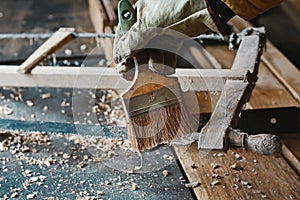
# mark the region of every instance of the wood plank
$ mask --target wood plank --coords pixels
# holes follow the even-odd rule
[[[75,87],[82,88],[96,88],[94,87],[105,89],[127,89],[131,82],[124,80],[113,68],[93,67],[63,67],[41,66],[36,68],[29,74],[24,74],[18,73],[19,66],[13,66],[9,65],[5,66],[1,65],[0,68],[0,86],[29,87],[48,87],[71,88]],[[244,80],[245,76],[238,70],[231,70],[221,69],[219,70],[215,69],[177,69],[174,76],[179,78],[179,81],[185,92],[190,91],[221,91],[224,85],[213,85],[213,83],[222,80],[232,79],[233,80]],[[211,87],[207,86],[212,83]]]
[[[278,135],[282,141],[286,146],[288,149],[292,150],[292,152],[297,159],[300,160],[300,153],[299,136],[300,138],[299,133],[283,133]],[[300,172],[300,170],[298,171]],[[300,175],[300,173],[298,174]]]
[[[271,72],[273,75],[285,88],[293,97],[298,103],[299,106],[300,102],[300,96],[299,98],[300,90],[300,71],[281,53],[271,42],[267,40],[267,50],[262,56],[262,61]],[[236,27],[237,31],[240,31],[247,27],[251,27],[253,26],[249,23],[238,17],[236,17],[231,20],[232,24]]]
[[[246,98],[248,96],[247,92],[251,93],[252,88],[249,92],[249,85],[250,84],[242,80],[227,80],[218,102],[212,115],[207,125],[201,130],[200,137],[198,143],[198,149],[224,149],[228,148],[226,144],[225,137],[228,129],[232,121],[237,115],[240,111],[245,102]]]
[[[189,146],[176,146],[174,149],[190,182],[198,181],[202,184],[198,187],[193,189],[198,199],[262,199],[266,197],[270,199],[300,199],[299,188],[299,177],[286,161],[284,157],[272,157],[260,155],[238,149],[230,149],[226,152],[220,151],[211,151],[197,150],[197,144],[193,144]],[[299,105],[290,92],[287,91],[285,86],[274,75],[268,68],[265,63],[261,62],[259,68],[259,78],[250,100],[248,107],[257,108],[277,107],[290,105],[291,106]],[[235,52],[227,50],[227,46],[219,46],[215,47],[211,46],[206,48],[221,64],[224,68],[230,68]],[[278,59],[277,63],[283,62],[288,65],[277,66],[282,71],[287,70],[285,75],[294,81],[289,83],[296,87],[294,78],[299,76],[294,67],[285,62],[287,58],[277,58],[271,54],[269,55],[274,59]],[[237,162],[232,154],[235,151],[247,159],[240,164],[244,167],[243,173],[228,167]],[[224,176],[220,180],[220,185],[211,186],[210,183],[217,178],[212,178],[212,174],[218,174]],[[249,182],[252,186],[251,189],[236,180],[241,180]],[[220,167],[212,170],[211,163],[218,163]],[[232,189],[233,184],[237,185],[239,189]],[[219,153],[223,153],[221,157],[215,156]],[[283,151],[286,155],[286,150],[284,147]],[[252,160],[259,161],[255,164]],[[296,76],[292,75],[295,71]],[[281,66],[288,66],[286,68]],[[278,52],[278,50],[273,51]]]
[[[252,93],[249,104],[247,104],[248,108],[253,106],[250,105],[255,105],[255,108],[265,108],[297,106],[300,104],[297,102],[286,88],[273,74],[267,67],[264,62],[260,62],[258,76],[258,80],[254,89]],[[222,45],[220,46],[207,46],[206,48],[210,54],[211,54],[221,63],[224,68],[231,68],[231,64],[233,63],[234,56],[236,55],[236,51],[230,51],[227,46]],[[264,58],[265,51],[261,58]],[[289,68],[288,64],[286,68]],[[299,72],[293,72],[297,74]],[[281,67],[284,69],[286,67]],[[269,51],[269,48],[266,50]],[[287,58],[283,58],[284,60]],[[291,75],[286,75],[289,76]]]
[[[260,44],[259,37],[256,35],[250,35],[243,39],[240,45],[233,63],[231,69],[242,69],[245,71],[245,75],[249,71],[252,75],[254,72],[255,76],[258,72],[258,66],[257,64],[260,59],[261,51],[262,45]]]
[[[240,112],[244,104],[248,101],[257,79],[258,67],[258,62],[260,58],[262,50],[262,44],[258,35],[252,35],[244,38],[238,50],[234,61],[232,66],[232,70],[240,70],[244,71],[244,74],[247,74],[247,81],[243,80],[227,80],[218,102],[213,112],[208,124],[201,130],[200,137],[198,143],[198,149],[224,149],[228,148],[225,140],[225,136],[229,127],[230,126],[234,127],[236,125],[232,124]]]
[[[199,199],[214,199],[218,200],[231,199],[278,199],[300,199],[300,184],[297,175],[289,166],[282,157],[265,156],[256,154],[240,149],[230,149],[225,153],[222,151],[199,151],[197,148],[197,144],[194,143],[187,147],[182,147],[178,146],[174,147],[183,168],[186,173],[189,182],[193,182],[198,181],[201,185],[193,189],[198,200]],[[236,170],[231,168],[231,166],[236,163],[241,166],[243,170]],[[213,181],[220,181],[217,185],[211,186]],[[242,161],[237,161],[236,157],[243,157]],[[235,157],[234,153],[241,155]]]
[[[293,168],[300,177],[300,161],[298,159],[291,151],[286,145],[283,145],[283,149],[282,153],[285,158],[287,161]]]
[[[74,38],[73,34],[75,30],[74,28],[61,28],[56,32],[44,43],[32,54],[22,63],[19,69],[19,72],[26,73],[30,73],[32,69],[33,70],[36,65],[46,58],[51,54]]]
[[[88,1],[89,5],[89,15],[95,30],[98,33],[104,33],[104,28],[109,24],[109,20],[104,7],[103,6],[100,0],[90,0]]]
[[[102,0],[89,0],[89,14],[96,33],[113,33],[113,29],[112,26],[116,25],[116,20],[117,18],[112,11],[112,6],[110,2],[106,1],[103,4]],[[109,38],[99,38],[99,41],[102,48],[103,46],[105,56],[107,60],[109,65],[114,66],[113,61],[113,57],[112,53],[113,47],[113,40]]]
[[[229,50],[229,49],[228,45],[220,44],[221,45],[217,45],[217,49],[215,45],[209,45],[205,46],[205,48],[208,52],[210,54],[214,57],[216,58],[217,62],[219,62],[222,67],[222,68],[231,69],[234,59],[235,59],[236,51],[232,50]]]
[[[115,26],[117,24],[118,20],[113,7],[111,0],[102,0],[102,2],[105,8],[105,10],[109,20],[108,22],[111,27]]]

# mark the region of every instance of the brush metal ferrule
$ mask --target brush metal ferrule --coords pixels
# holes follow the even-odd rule
[[[133,118],[132,117],[153,111],[157,109],[161,109],[162,107],[166,107],[181,103],[182,99],[180,88],[178,85],[172,85],[167,87],[163,86],[162,88],[143,94],[135,96],[125,100],[126,105],[127,103],[129,113],[129,117]]]

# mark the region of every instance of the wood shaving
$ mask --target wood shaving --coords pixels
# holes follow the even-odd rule
[[[237,170],[239,171],[242,170],[242,166],[238,163],[235,163],[229,167],[232,169]]]
[[[127,174],[134,174],[134,172],[135,174],[134,169],[126,169],[122,171],[125,172]]]
[[[132,191],[138,190],[139,188],[137,184],[136,183],[132,183],[131,186]]]
[[[40,97],[43,99],[48,99],[52,97],[52,95],[49,91],[48,93],[41,94]]]
[[[220,179],[224,178],[220,175],[216,174],[212,174],[212,178]]]
[[[180,181],[184,182],[185,180],[183,176],[180,176],[179,179]]]
[[[28,199],[34,199],[36,197],[37,193],[35,192],[31,194],[29,194],[25,197]]]
[[[22,174],[24,177],[31,176],[32,175],[32,171],[30,170],[24,170],[26,171],[22,172]]]
[[[27,100],[26,102],[27,106],[31,107],[35,105],[34,104],[31,100]]]
[[[27,181],[30,183],[34,183],[38,181],[39,177],[32,177]]]
[[[201,185],[198,181],[195,181],[195,182],[183,184],[186,186],[184,187],[191,188],[195,188]]]
[[[241,180],[241,184],[244,185],[251,185],[246,181]]]
[[[215,180],[211,182],[210,185],[213,186],[221,184],[220,183],[220,181],[219,180]]]
[[[13,114],[15,112],[9,107],[7,106],[9,105],[3,105],[5,106],[0,106],[0,114],[9,115]]]
[[[88,165],[84,162],[79,162],[77,165],[77,167],[82,168]]]
[[[235,153],[234,156],[235,160],[238,161],[242,161],[246,160],[245,157],[242,156],[237,153]]]
[[[68,100],[64,99],[61,103],[62,108],[63,107],[67,107],[70,106],[70,103],[66,101]]]
[[[163,170],[163,172],[162,172],[164,177],[165,177],[169,175],[169,171],[167,170]]]
[[[262,198],[267,198],[267,195],[263,193],[261,195]]]
[[[239,186],[236,184],[234,184],[230,187],[237,190],[239,189]]]
[[[18,193],[17,192],[13,192],[15,193],[12,193],[10,197],[13,198],[17,198],[18,197]]]
[[[26,153],[26,152],[30,152],[30,148],[27,146],[23,146],[20,148],[21,152]]]
[[[82,44],[81,46],[80,44],[80,49],[82,52],[86,51],[87,47],[87,45],[86,44]]]
[[[175,157],[165,154],[163,155],[163,159],[168,160],[173,160],[174,158]]]
[[[211,163],[211,167],[214,169],[216,169],[220,167],[220,165],[216,163]]]
[[[68,56],[72,55],[72,50],[67,48],[67,49],[64,50],[64,53]]]
[[[102,195],[100,196],[105,195],[105,192],[101,191],[100,191],[95,192],[98,194],[96,195]]]
[[[45,181],[47,177],[48,176],[41,175],[38,177],[41,181]]]

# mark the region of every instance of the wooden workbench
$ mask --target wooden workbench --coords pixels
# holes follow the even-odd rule
[[[230,149],[227,153],[213,151],[207,152],[198,150],[195,144],[188,147],[174,147],[182,166],[190,182],[198,181],[201,185],[193,190],[198,199],[261,199],[265,198],[272,199],[300,199],[300,193],[299,172],[294,171],[286,161],[284,156],[276,157],[259,155],[239,149]],[[290,62],[268,41],[267,44],[267,51],[263,53],[259,70],[259,79],[251,96],[248,109],[281,107],[294,106],[298,107],[300,103],[300,71]],[[227,46],[210,46],[205,48],[213,55],[223,68],[230,68],[234,57],[234,52],[228,50]],[[231,21],[238,31],[246,27],[252,25],[238,18]],[[283,151],[283,155],[290,155],[289,149],[284,146]],[[242,166],[243,170],[232,169],[235,163]],[[235,154],[241,155],[245,159],[242,161],[237,161]],[[292,158],[294,163],[299,171],[299,162],[296,158]]]

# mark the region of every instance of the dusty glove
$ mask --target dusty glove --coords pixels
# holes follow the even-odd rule
[[[164,37],[164,31],[156,28],[163,28],[166,30],[170,29],[184,34],[188,36],[196,36],[202,34],[208,30],[212,30],[218,33],[218,29],[211,18],[209,13],[206,8],[205,0],[165,0],[161,1],[153,0],[138,0],[134,7],[137,12],[137,21],[126,34],[122,34],[119,26],[117,29],[113,52],[114,59],[117,64],[123,61],[127,62],[127,64],[132,65],[132,63],[129,58],[138,51],[135,50],[141,49],[150,43],[159,43],[159,41],[164,45],[165,40],[161,39],[155,39],[157,36]],[[166,61],[175,59],[164,59],[159,54],[157,50],[155,55],[149,57],[155,60],[153,61],[162,60]],[[172,44],[168,42],[173,51],[173,52],[179,50],[181,43],[176,41]],[[144,57],[144,60],[148,60],[149,56],[136,56],[139,57]],[[125,71],[131,68],[121,68]],[[165,65],[169,63],[161,63]],[[172,41],[172,38],[167,37]],[[151,50],[155,52],[155,49]]]

